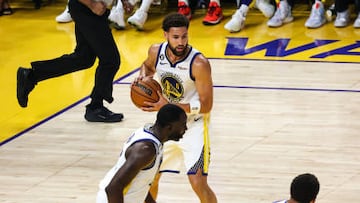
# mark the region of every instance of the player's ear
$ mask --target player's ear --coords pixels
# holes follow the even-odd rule
[[[171,131],[173,128],[173,124],[171,123],[167,124],[166,124],[165,128],[169,131]]]

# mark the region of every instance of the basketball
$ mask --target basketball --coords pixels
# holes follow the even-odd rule
[[[133,103],[133,104],[139,108],[147,106],[144,103],[145,101],[153,103],[155,103],[160,100],[159,99],[157,92],[158,91],[162,92],[160,84],[154,79],[151,77],[144,77],[144,78],[131,86],[130,96]]]

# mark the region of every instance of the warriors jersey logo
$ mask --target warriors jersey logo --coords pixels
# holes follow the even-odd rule
[[[182,84],[182,80],[178,77],[177,76],[170,73],[167,73],[161,77],[161,82],[163,85],[163,92],[170,101],[171,102],[178,102],[182,100],[184,92],[184,88]]]
[[[159,61],[160,65],[166,65],[169,63],[166,61],[164,61],[165,57],[164,54],[162,54],[159,56],[160,62]]]

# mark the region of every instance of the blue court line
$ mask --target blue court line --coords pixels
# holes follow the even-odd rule
[[[81,103],[90,98],[87,96],[74,103],[50,116],[31,126],[9,138],[5,140],[0,143],[0,147],[5,144],[23,135],[31,130],[56,117],[67,111]],[[130,72],[119,78],[112,83],[115,84],[122,80],[126,78],[130,75],[139,70],[137,69],[135,70]]]
[[[215,57],[209,58],[208,56],[208,59],[223,60],[235,60],[252,61],[257,61],[274,62],[305,62],[318,63],[316,62],[323,63],[327,63],[352,64],[359,64],[359,62],[352,62],[348,61],[344,62],[338,61],[329,61],[311,60],[299,60],[281,59],[265,59],[247,58],[223,58]]]
[[[289,88],[283,87],[285,88],[279,87],[271,87],[253,86],[237,86],[219,85],[215,85],[212,87],[217,88],[224,88],[243,89],[251,89],[270,90],[276,90],[295,91],[308,91],[327,92],[353,92],[360,93],[360,90],[341,89],[330,89],[312,88]],[[124,84],[129,85],[132,83],[128,82],[121,82],[119,81],[115,83],[118,84]]]
[[[340,92],[359,93],[360,91],[360,90],[340,89],[334,89],[314,88],[297,88],[275,87],[271,87],[251,86],[235,86],[217,85],[212,86],[215,88],[227,88],[248,89],[255,89],[270,90],[274,90],[295,91],[307,91],[328,92]],[[342,62],[322,61],[316,61],[296,60],[283,60],[263,59],[252,59],[232,58],[209,58],[207,59],[224,60],[236,60],[257,61],[266,61],[287,62],[310,62],[331,63],[347,63],[345,64],[351,63],[355,63],[357,64],[359,62]],[[113,83],[115,84],[132,84],[129,82],[122,82],[118,80]],[[128,76],[138,71],[141,68],[138,68],[128,74]]]
[[[228,88],[247,89],[252,89],[271,90],[277,90],[296,91],[307,91],[326,92],[351,92],[360,93],[360,90],[341,89],[331,89],[313,88],[298,88],[274,87],[270,87],[252,86],[232,86],[218,85],[213,86],[216,88]]]
[[[84,98],[67,107],[52,115],[31,126],[28,128],[13,136],[0,143],[0,147],[5,144],[19,137],[33,129],[34,129],[39,126],[56,117],[76,106],[89,98],[89,96],[88,96]]]
[[[326,92],[341,92],[356,93],[360,93],[360,90],[340,89],[333,89],[311,88],[295,88],[277,87],[273,87],[251,86],[236,86],[218,85],[214,85],[214,88],[224,88],[245,89],[250,89],[269,90],[273,90],[294,91],[305,91]],[[84,98],[67,107],[35,124],[13,136],[0,143],[0,147],[5,144],[21,136],[31,130],[52,119],[65,112],[81,103],[89,98],[89,96],[88,96]],[[139,70],[139,68],[136,69],[128,73],[116,80],[115,80],[113,84],[126,84],[130,86],[131,82],[120,82],[126,78]]]

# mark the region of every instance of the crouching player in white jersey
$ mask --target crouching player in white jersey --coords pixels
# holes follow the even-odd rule
[[[209,136],[208,132],[210,112],[213,104],[213,86],[210,62],[200,52],[188,44],[188,32],[189,22],[187,18],[180,14],[174,13],[166,16],[162,25],[166,42],[152,45],[148,51],[148,56],[141,66],[140,75],[134,80],[134,84],[146,76],[152,76],[159,81],[162,87],[162,96],[159,91],[160,99],[157,103],[152,103],[146,102],[147,107],[141,109],[145,111],[157,111],[166,104],[171,103],[175,104],[184,109],[188,116],[187,124],[189,129],[179,142],[167,142],[164,146],[164,157],[163,162],[160,167],[160,172],[180,172],[181,167],[183,162],[186,168],[186,172],[191,185],[196,194],[202,203],[212,203],[217,202],[216,196],[208,184],[207,179],[210,156]],[[154,198],[157,194],[157,185],[154,181],[151,191]],[[160,174],[156,180],[159,181]]]
[[[97,197],[97,203],[144,203],[142,202],[153,203],[155,202],[149,193],[150,186],[159,169],[162,158],[163,151],[163,143],[169,140],[175,141],[179,141],[187,129],[187,116],[183,109],[173,104],[167,104],[161,108],[157,114],[157,118],[155,124],[148,124],[135,131],[124,145],[123,149],[117,162],[113,168],[108,172],[99,185],[99,191]]]

